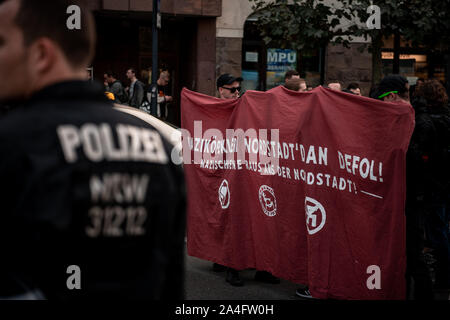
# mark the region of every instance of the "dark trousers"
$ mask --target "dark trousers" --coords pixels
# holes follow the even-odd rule
[[[450,206],[444,203],[434,203],[427,212],[425,222],[426,238],[430,247],[434,249],[433,253],[436,260],[436,283],[435,281],[436,288],[446,289],[450,289],[450,232],[449,228],[450,212]]]
[[[423,211],[415,207],[407,207],[406,212],[406,249],[407,265],[406,269],[407,297],[413,297],[414,300],[431,300],[434,298],[431,278],[428,266],[425,261],[423,253],[424,243]]]

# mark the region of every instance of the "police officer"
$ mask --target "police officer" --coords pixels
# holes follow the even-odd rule
[[[92,14],[78,0],[0,0],[0,77],[3,81],[0,87],[0,103],[21,105],[0,119],[0,250],[2,257],[0,268],[0,298],[37,298],[60,299],[85,298],[169,299],[183,299],[183,262],[185,220],[184,213],[184,181],[182,173],[171,161],[169,144],[154,127],[139,119],[114,109],[112,103],[104,95],[102,86],[85,81],[85,69],[92,59],[95,45],[94,23]],[[80,28],[68,29],[68,8],[76,4],[81,10]]]

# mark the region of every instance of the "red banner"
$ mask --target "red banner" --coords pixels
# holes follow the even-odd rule
[[[414,126],[414,110],[405,102],[387,103],[319,87],[310,92],[302,93],[290,91],[281,86],[266,92],[248,91],[238,100],[222,100],[183,89],[182,96],[183,153],[188,192],[188,254],[238,269],[254,268],[271,272],[275,276],[298,283],[308,285],[313,296],[320,298],[351,299],[405,299],[405,164],[406,152]]]

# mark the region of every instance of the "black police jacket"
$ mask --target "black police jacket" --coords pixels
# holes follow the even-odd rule
[[[0,120],[0,297],[13,297],[27,291],[36,289],[49,299],[96,298],[157,299],[181,299],[183,295],[183,270],[185,218],[185,203],[184,182],[181,169],[172,163],[170,157],[170,146],[152,126],[137,118],[114,109],[104,96],[101,85],[78,81],[57,84],[46,88],[36,94],[23,106],[12,111]]]
[[[407,193],[409,202],[413,208],[419,205],[432,205],[436,202],[450,201],[450,133],[450,109],[446,106],[430,107],[425,99],[418,99],[412,102],[416,113],[415,119],[416,123],[415,128],[411,140],[407,156]]]

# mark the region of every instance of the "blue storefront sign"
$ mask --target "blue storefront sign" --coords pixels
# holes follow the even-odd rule
[[[283,83],[284,81],[284,75],[286,71],[291,69],[296,71],[297,65],[297,53],[295,50],[287,49],[267,48],[267,89],[274,87]]]

